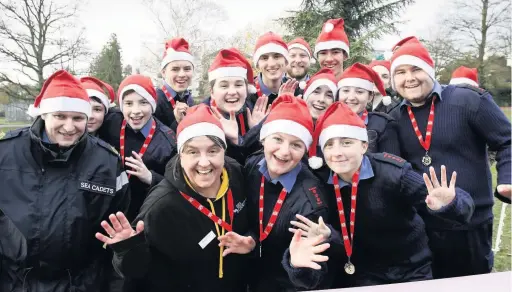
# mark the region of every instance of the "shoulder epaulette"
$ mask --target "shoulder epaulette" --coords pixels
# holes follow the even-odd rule
[[[469,84],[456,84],[453,86],[460,88],[466,88],[476,92],[480,94],[484,94],[486,91],[486,90],[479,87],[474,86]]]
[[[373,154],[374,159],[392,164],[393,164],[399,167],[403,167],[407,162],[406,160],[400,157],[389,153],[383,152],[384,153],[379,153]]]
[[[304,191],[314,210],[315,209],[322,208],[327,206],[324,200],[324,198],[322,192],[321,182],[315,177],[313,178],[306,178],[305,180],[301,181],[297,181],[297,183],[301,183]]]
[[[26,127],[25,128],[21,128],[9,131],[2,137],[1,136],[0,141],[4,141],[13,139],[19,137],[25,129],[29,129]]]
[[[120,158],[120,156],[118,152],[114,147],[103,140],[98,138],[96,138],[97,144],[101,146],[101,147],[106,149],[111,153],[115,155],[116,157]]]
[[[382,112],[370,112],[369,115],[379,116],[380,117],[389,121],[394,121],[395,119],[393,117],[386,113]]]

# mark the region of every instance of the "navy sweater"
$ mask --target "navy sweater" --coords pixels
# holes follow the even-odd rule
[[[174,108],[168,100],[165,94],[161,88],[156,88],[157,98],[157,106],[154,115],[159,120],[165,125],[170,128],[176,133],[178,124],[175,118],[174,113]],[[185,94],[181,95],[176,94],[173,100],[189,104],[187,106],[194,106],[194,101],[189,91],[188,90]]]
[[[415,208],[426,206],[425,201],[428,192],[422,177],[413,170],[410,164],[401,158],[385,153],[367,154],[374,174],[373,177],[359,180],[358,187],[353,253],[351,259],[356,268],[356,274],[349,276],[345,273],[343,267],[347,260],[345,250],[340,236],[341,230],[333,184],[326,185],[326,197],[329,208],[329,221],[335,230],[331,235],[331,248],[328,268],[318,271],[307,269],[294,269],[289,266],[289,250],[284,257],[283,264],[293,283],[299,287],[311,289],[323,282],[327,273],[334,273],[335,287],[360,286],[368,283],[389,284],[431,278],[430,266],[431,256],[424,222]],[[429,213],[442,219],[446,226],[461,226],[466,225],[473,212],[474,205],[470,195],[462,189],[456,188],[456,197],[450,204],[436,211],[429,210]],[[346,218],[346,222],[350,222],[351,185],[340,188]],[[328,181],[330,170],[325,169],[318,174],[324,182]]]
[[[475,211],[469,226],[473,227],[492,220],[493,216],[492,210],[493,202],[492,178],[488,161],[487,144],[490,151],[498,151],[496,156],[498,175],[498,184],[511,184],[511,126],[510,121],[496,104],[489,93],[477,88],[461,85],[449,85],[442,89],[441,99],[437,98],[435,106],[435,118],[432,133],[432,140],[429,154],[432,159],[432,164],[438,172],[441,165],[446,165],[448,174],[457,170],[457,186],[469,192],[475,202]],[[409,118],[406,105],[401,105],[392,112],[392,116],[398,121],[398,126],[402,157],[411,163],[414,169],[420,173],[427,172],[428,167],[424,166],[421,161],[425,153],[416,136]],[[420,130],[424,138],[431,104],[431,98],[422,106],[412,108]],[[443,226],[434,221],[432,227],[439,230],[444,230]]]

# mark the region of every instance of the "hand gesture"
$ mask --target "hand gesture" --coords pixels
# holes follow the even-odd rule
[[[219,246],[223,246],[227,248],[223,251],[223,257],[231,253],[240,254],[246,254],[252,251],[256,244],[252,237],[248,236],[242,236],[234,232],[229,232],[224,235],[217,238],[220,241]]]
[[[230,115],[229,119],[227,119],[218,111],[217,107],[211,107],[212,111],[212,112],[217,118],[220,122],[226,135],[226,138],[230,140],[234,145],[238,145],[238,124],[235,117],[235,113],[230,111]]]
[[[101,225],[105,231],[109,236],[106,236],[99,232],[94,235],[99,240],[108,245],[114,244],[132,237],[144,231],[144,225],[143,221],[139,221],[136,226],[135,230],[132,228],[125,215],[121,212],[117,212],[114,216],[112,213],[109,217],[112,226],[106,221],[102,221]]]
[[[512,186],[509,184],[502,184],[497,186],[497,192],[501,195],[509,199],[511,198],[512,192]]]
[[[288,79],[285,83],[281,85],[280,90],[279,88],[278,96],[285,94],[290,94],[293,96],[297,87],[299,83],[296,79]]]
[[[298,229],[293,228],[289,228],[289,231],[295,234],[300,228],[304,232],[307,238],[313,238],[318,236],[322,236],[323,240],[325,240],[329,238],[331,234],[331,230],[326,226],[322,218],[323,217],[319,217],[318,224],[299,214],[296,214],[296,217],[302,222],[292,221],[291,222],[292,225],[298,228]]]
[[[186,103],[182,102],[176,101],[175,106],[173,112],[174,115],[176,120],[178,123],[181,122],[181,121],[185,115],[188,108],[188,106]]]
[[[439,182],[436,175],[434,168],[432,167],[429,168],[430,174],[430,179],[426,173],[423,174],[423,178],[428,190],[428,195],[426,199],[427,206],[432,210],[438,210],[452,202],[456,195],[455,190],[456,176],[456,172],[453,171],[449,186],[447,183],[446,168],[443,164],[441,167],[441,185]]]
[[[152,180],[152,173],[148,170],[143,161],[141,156],[136,152],[132,151],[132,153],[133,157],[126,157],[125,160],[125,165],[132,168],[132,170],[125,171],[129,174],[136,176],[144,183],[148,185],[150,185]]]
[[[328,256],[318,255],[330,247],[329,243],[319,244],[323,241],[322,236],[318,236],[313,238],[306,238],[301,236],[302,230],[299,229],[294,235],[291,242],[289,247],[290,253],[290,264],[295,268],[309,268],[317,270],[321,270],[321,266],[317,262],[325,262],[329,260]]]
[[[246,108],[249,127],[250,128],[252,128],[261,122],[264,118],[270,111],[270,105],[268,105],[268,98],[266,95],[262,95],[262,96],[258,98],[252,112],[252,114],[248,107],[247,110]]]

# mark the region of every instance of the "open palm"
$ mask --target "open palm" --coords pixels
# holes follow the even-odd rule
[[[109,236],[105,236],[104,234],[100,233],[96,233],[96,238],[104,243],[108,245],[114,244],[132,237],[144,231],[144,223],[141,221],[138,222],[135,231],[131,226],[125,215],[121,212],[117,212],[116,215],[112,214],[109,216],[112,226],[106,221],[102,221],[101,225]]]
[[[443,164],[441,167],[441,182],[439,182],[437,176],[433,167],[429,167],[430,177],[425,173],[423,175],[424,180],[427,187],[428,193],[426,200],[427,206],[432,210],[438,210],[447,205],[451,203],[454,199],[456,194],[455,189],[456,179],[457,173],[453,172],[449,185],[447,181],[446,168]]]
[[[230,112],[230,114],[229,119],[226,119],[219,111],[217,107],[212,107],[212,111],[221,124],[225,133],[227,139],[229,139],[233,144],[237,145],[238,143],[238,124],[236,120],[235,114],[234,112]]]
[[[321,266],[317,263],[328,261],[328,256],[319,255],[330,247],[329,243],[319,244],[324,240],[322,235],[312,238],[302,237],[302,230],[299,229],[294,235],[292,239],[289,247],[290,253],[290,261],[291,265],[295,268],[309,268],[317,270],[321,269]]]

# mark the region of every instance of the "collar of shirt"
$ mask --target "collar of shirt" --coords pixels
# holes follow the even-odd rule
[[[134,129],[135,132],[139,132],[143,134],[144,137],[146,137],[148,136],[151,129],[153,118],[150,118],[142,128],[140,131],[135,131]]]
[[[365,125],[369,124],[368,123],[368,121],[369,115],[367,115],[364,121]],[[360,117],[362,117],[364,111],[360,113],[357,115]]]
[[[176,101],[178,100],[177,95],[178,97],[178,93],[174,90],[172,88],[168,83],[164,81],[164,85],[175,101]],[[184,94],[185,99],[188,103],[190,92],[190,90],[186,89],[188,90],[185,90],[183,94]]]
[[[282,175],[281,175],[275,179],[272,180],[270,177],[265,159],[264,158],[257,164],[260,166],[259,169],[260,173],[269,181],[274,184],[281,183],[288,193],[292,190],[295,183],[298,175],[301,170],[302,166],[300,162],[299,162],[297,166],[287,173]]]
[[[50,144],[52,143],[49,139],[48,134],[47,136],[46,130],[43,130],[42,135],[42,142]]]
[[[214,201],[216,201],[222,198],[227,192],[229,188],[229,179],[227,171],[224,167],[221,176],[221,184]],[[190,188],[196,192],[197,192],[193,187],[189,180],[187,176],[183,173],[185,181]]]
[[[272,94],[276,94],[277,96],[277,93],[273,93],[263,82],[262,78],[262,74],[261,72],[258,76],[258,80],[262,94],[267,95],[265,96],[270,96]]]
[[[374,176],[374,173],[370,162],[367,156],[365,155],[362,162],[360,173],[359,180],[363,180],[371,178]],[[353,182],[347,183],[349,182],[345,182],[340,176],[339,184],[340,188],[342,188],[352,183]],[[327,183],[332,185],[333,183],[333,173],[331,170],[330,176],[327,182]]]
[[[429,95],[427,99],[429,99],[435,94],[438,96],[440,101],[442,101],[442,91],[443,89],[441,85],[438,81],[434,81],[434,85],[433,89]],[[400,105],[401,109],[404,105],[408,106],[411,106],[411,103],[404,98]]]

